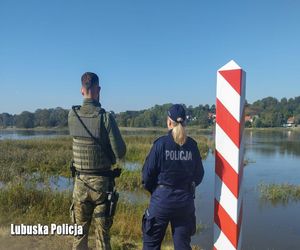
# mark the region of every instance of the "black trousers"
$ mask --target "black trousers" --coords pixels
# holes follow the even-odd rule
[[[171,224],[172,234],[174,245],[174,250],[191,250],[190,241],[191,243],[191,236],[195,233],[196,229],[196,224],[195,211],[194,204],[190,204],[186,207],[180,208],[161,208],[154,204],[150,204],[149,208],[145,212],[142,223],[143,239],[143,250],[158,250],[161,248],[161,244],[165,235],[166,230],[169,223]]]

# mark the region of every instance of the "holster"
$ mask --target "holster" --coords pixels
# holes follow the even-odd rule
[[[109,217],[113,217],[115,215],[117,204],[119,197],[119,193],[115,190],[111,192],[107,192],[107,201],[106,216]]]

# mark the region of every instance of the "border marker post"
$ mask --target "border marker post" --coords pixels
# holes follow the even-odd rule
[[[243,205],[241,187],[243,175],[244,160],[244,139],[243,141],[244,124],[245,84],[246,73],[232,60],[217,71],[217,89],[216,112],[216,132],[215,167],[215,182],[214,217],[214,250],[232,250],[241,249],[242,235],[242,221]]]

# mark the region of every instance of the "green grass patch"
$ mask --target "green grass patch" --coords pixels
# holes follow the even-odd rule
[[[139,189],[143,189],[142,184],[141,171],[137,170],[133,171],[123,170],[121,175],[120,177],[116,179],[116,186],[118,190],[134,191]]]
[[[143,164],[152,146],[154,141],[160,136],[158,135],[149,135],[145,136],[141,135],[140,136],[134,135],[132,136],[126,136],[124,137],[127,147],[127,152],[125,158],[125,160],[131,162],[135,162]],[[209,150],[214,148],[214,142],[207,138],[207,137],[199,135],[196,135],[192,137],[197,141],[199,150],[202,157],[204,159],[207,157]]]
[[[16,176],[20,176],[39,172],[39,174],[70,176],[69,169],[69,163],[72,156],[72,151],[71,138],[67,137],[60,138],[24,140],[6,140],[0,141],[0,149],[1,153],[0,158],[0,181],[7,182],[11,180]]]
[[[72,158],[72,140],[68,135],[66,137],[24,140],[0,140],[0,181],[3,185],[0,189],[0,224],[4,227],[9,227],[10,223],[17,224],[33,224],[70,223],[69,209],[71,202],[71,191],[55,191],[50,188],[49,181],[49,177],[54,176],[61,176],[70,177],[69,166],[70,159]],[[134,203],[127,201],[123,201],[118,204],[113,226],[111,230],[113,249],[141,249],[142,240],[141,229],[141,224],[142,216],[147,206],[147,202],[138,202]],[[124,136],[127,147],[126,161],[142,165],[155,139],[166,132],[165,129],[154,133],[137,135],[129,133]],[[120,178],[116,178],[117,189],[125,191],[134,191],[142,189],[141,180],[141,166],[131,170],[124,169]],[[213,144],[210,140],[203,136],[195,135],[194,137],[198,143],[202,157],[206,157],[210,148],[213,148]],[[49,237],[42,242],[39,240],[28,240],[24,239],[23,245],[29,244],[28,248],[47,245],[43,248],[47,248],[53,238]],[[168,229],[162,249],[173,249],[171,241],[171,231]],[[70,246],[72,238],[68,237],[66,244],[62,249],[66,249]],[[15,242],[14,240],[10,240],[9,236],[5,236],[9,242]],[[119,162],[118,165],[123,166],[124,162]],[[91,242],[94,237],[91,231]],[[201,225],[197,227],[200,231]]]
[[[0,140],[0,181],[5,182],[3,183],[9,182],[17,177],[24,178],[37,174],[42,181],[50,176],[59,176],[70,177],[69,164],[72,157],[72,139],[69,137],[61,137],[57,138],[22,140]],[[156,135],[126,135],[124,137],[127,147],[127,153],[124,161],[141,164],[143,164],[154,142],[159,137]],[[137,188],[141,187],[141,178],[140,174],[141,168],[133,171],[124,171],[118,183],[118,184],[121,189],[134,190]],[[208,154],[210,148],[213,148],[213,143],[207,138],[203,136],[196,136],[194,137],[198,144],[202,158],[205,159]],[[118,165],[122,167],[125,162],[119,162]]]
[[[60,223],[70,223],[69,209],[71,202],[71,192],[66,191],[64,192],[55,192],[48,188],[38,190],[36,187],[21,182],[8,183],[4,188],[0,188],[0,225],[7,225],[11,223],[18,224],[22,223],[25,224],[35,224],[39,223],[43,224]]]
[[[71,223],[69,213],[69,209],[71,202],[71,192],[66,191],[62,192],[52,191],[46,188],[41,190],[35,188],[35,184],[22,183],[8,183],[5,187],[0,189],[0,224],[8,228],[11,223],[16,224],[36,224],[38,223],[48,225],[52,223],[62,224],[63,223]],[[141,225],[142,217],[147,206],[147,202],[135,204],[123,201],[118,204],[117,210],[111,230],[113,249],[140,249],[142,244],[142,236]],[[168,247],[171,241],[171,232],[168,228],[164,242],[164,249],[173,249]],[[90,235],[90,243],[93,247],[95,237],[94,234],[94,225],[92,224]],[[36,242],[36,245],[48,245],[48,241],[55,237],[45,237],[44,242]],[[67,237],[68,244],[66,244],[66,247],[71,245],[72,237]],[[33,243],[24,239],[24,244],[29,244]],[[8,236],[7,240],[11,240]]]
[[[260,187],[260,195],[262,199],[268,201],[272,202],[272,204],[282,203],[286,204],[290,201],[300,201],[300,187],[299,185],[285,184],[260,184],[259,189]]]

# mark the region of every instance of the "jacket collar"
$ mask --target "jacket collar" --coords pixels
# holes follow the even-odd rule
[[[84,98],[83,102],[83,106],[87,106],[85,105],[89,106],[91,105],[97,107],[101,107],[100,101],[99,103],[98,101],[91,98]]]

